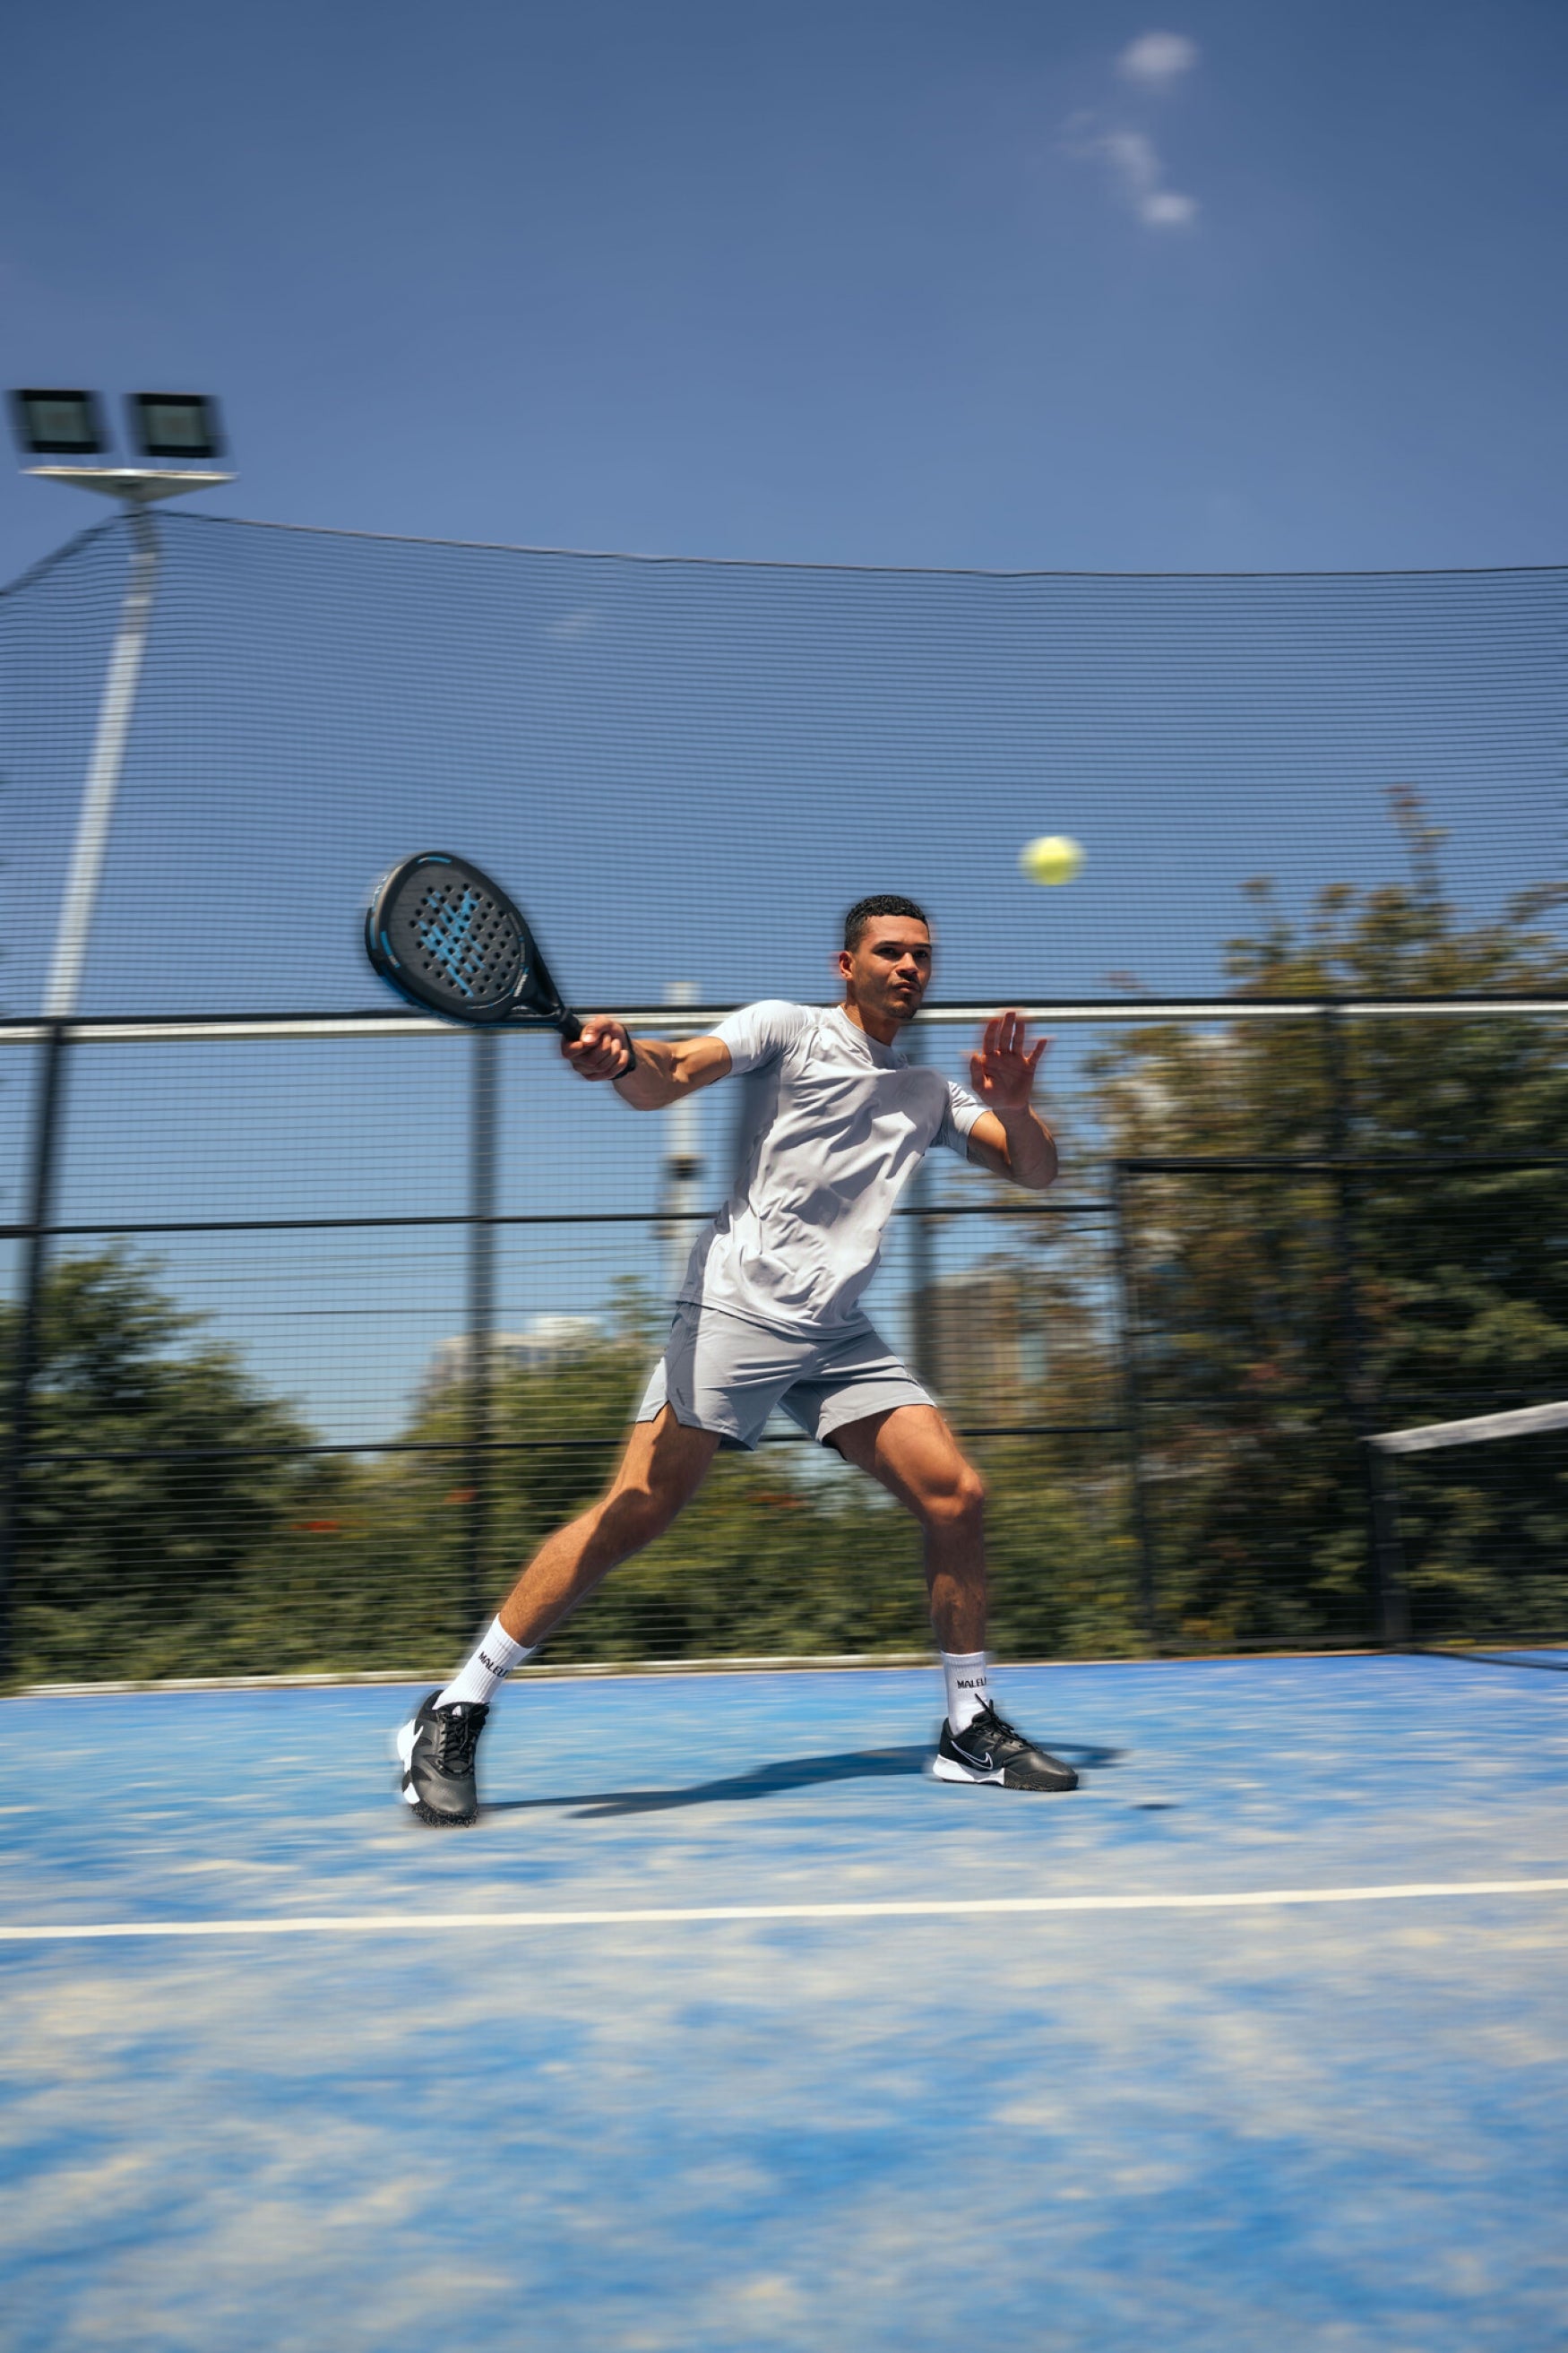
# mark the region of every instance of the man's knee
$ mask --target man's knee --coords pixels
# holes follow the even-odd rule
[[[673,1521],[687,1498],[645,1478],[617,1482],[601,1505],[602,1521],[624,1552],[637,1551],[654,1541]]]
[[[626,1550],[639,1549],[664,1533],[691,1499],[701,1482],[702,1469],[682,1461],[661,1461],[656,1455],[654,1460],[625,1463],[601,1509]]]
[[[921,1500],[921,1516],[931,1525],[948,1528],[978,1527],[983,1519],[986,1493],[985,1482],[973,1466],[961,1460],[946,1474],[926,1490]]]
[[[654,1423],[637,1425],[610,1489],[596,1507],[599,1527],[611,1535],[622,1557],[653,1541],[671,1524],[700,1488],[719,1441],[710,1433],[682,1427],[667,1406]]]

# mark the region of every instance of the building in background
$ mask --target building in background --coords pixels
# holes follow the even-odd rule
[[[584,1353],[604,1336],[602,1322],[595,1316],[557,1313],[537,1314],[521,1333],[497,1332],[490,1336],[491,1374],[542,1371]],[[472,1359],[470,1335],[459,1333],[441,1340],[431,1354],[421,1385],[421,1395],[426,1401],[467,1379]]]
[[[1046,1338],[1039,1302],[1016,1273],[981,1268],[941,1276],[918,1288],[910,1297],[911,1316],[931,1358],[922,1374],[939,1393],[996,1406],[1015,1402],[1039,1385],[1046,1374]]]

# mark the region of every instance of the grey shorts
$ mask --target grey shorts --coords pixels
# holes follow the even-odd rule
[[[683,1303],[677,1308],[668,1343],[635,1417],[638,1422],[654,1420],[668,1403],[682,1425],[715,1431],[725,1448],[752,1451],[773,1408],[780,1407],[810,1436],[826,1442],[840,1426],[904,1405],[933,1403],[931,1397],[868,1325],[848,1335],[824,1336],[787,1335],[710,1308]]]

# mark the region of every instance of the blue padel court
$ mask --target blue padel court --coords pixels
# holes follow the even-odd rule
[[[871,1670],[528,1681],[503,1693],[480,1752],[484,1817],[470,1831],[428,1831],[397,1799],[388,1737],[416,1693],[382,1687],[26,1697],[0,1705],[5,1773],[4,2172],[0,2305],[12,2353],[535,2346],[605,2353],[751,2353],[751,2348],[1088,2348],[1096,2353],[1522,2352],[1568,2344],[1568,1675],[1545,1653],[1533,1665],[1405,1656],[1047,1666],[999,1672],[1000,1704],[1082,1772],[1081,1790],[1056,1799],[937,1784],[925,1771],[940,1697],[935,1672]]]

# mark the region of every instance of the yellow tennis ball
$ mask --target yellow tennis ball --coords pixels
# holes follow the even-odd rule
[[[1020,871],[1029,879],[1041,884],[1058,885],[1070,881],[1079,872],[1084,861],[1084,853],[1080,846],[1068,836],[1052,835],[1038,838],[1026,844],[1019,855]]]

